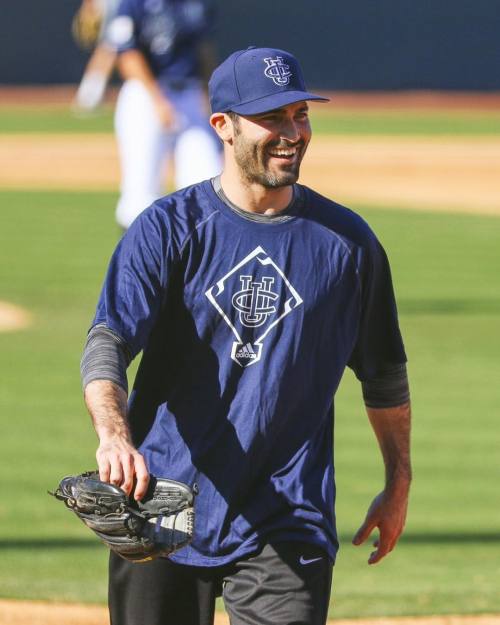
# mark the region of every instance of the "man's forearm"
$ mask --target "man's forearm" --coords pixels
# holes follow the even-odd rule
[[[121,438],[130,442],[131,439],[127,421],[127,393],[119,386],[113,382],[106,380],[94,380],[86,385],[84,393],[85,401],[89,412],[92,418],[95,430],[100,440],[115,437]]]
[[[388,408],[366,408],[372,426],[377,438],[384,460],[386,476],[386,488],[408,490],[412,477],[410,453],[411,409],[410,403]]]
[[[412,475],[410,457],[410,442],[411,412],[409,402],[398,406],[386,408],[367,408],[370,421],[377,437],[384,461],[386,476],[384,490],[375,497],[368,510],[365,520],[352,540],[355,545],[361,545],[367,540],[373,530],[379,528],[379,537],[375,544],[376,550],[371,553],[368,563],[375,564],[393,550],[404,528],[407,513],[409,489]]]
[[[156,81],[153,74],[150,69],[142,52],[138,50],[133,49],[122,52],[118,56],[118,61],[117,65],[121,75],[124,80],[133,79],[138,79],[150,90],[156,91],[158,89]]]

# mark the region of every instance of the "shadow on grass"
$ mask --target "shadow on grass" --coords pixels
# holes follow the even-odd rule
[[[407,532],[403,534],[399,542],[401,544],[462,544],[467,543],[471,544],[478,543],[496,543],[500,544],[500,531],[484,531],[482,532],[468,532],[456,533],[452,532],[448,533],[442,532],[416,533]],[[340,542],[351,542],[352,536],[344,534],[340,536]]]
[[[36,538],[14,539],[0,539],[0,551],[4,550],[55,549],[87,549],[102,548],[102,544],[97,539],[87,538]]]
[[[90,538],[46,538],[4,539],[0,540],[0,551],[5,550],[60,549],[101,549],[102,545],[100,541]],[[459,544],[468,543],[500,543],[500,532],[450,533],[433,532],[427,533],[405,533],[399,542],[409,544],[451,544],[455,543]],[[352,536],[347,534],[343,534],[339,537],[341,542],[346,543],[351,541]]]
[[[500,315],[500,300],[480,298],[476,299],[412,299],[404,299],[398,299],[398,309],[401,314],[412,315],[444,315],[465,314],[469,315],[494,314]]]

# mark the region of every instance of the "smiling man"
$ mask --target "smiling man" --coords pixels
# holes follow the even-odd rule
[[[194,542],[168,558],[137,565],[110,554],[110,609],[112,625],[213,625],[215,598],[222,594],[233,625],[324,625],[327,616],[333,567],[338,547],[334,514],[333,399],[346,365],[352,368],[361,382],[365,405],[385,462],[386,484],[375,498],[353,542],[361,545],[376,528],[380,532],[368,562],[376,563],[393,549],[404,527],[411,476],[409,447],[410,415],[408,381],[388,261],[374,233],[357,214],[297,183],[301,162],[311,137],[307,101],[325,99],[307,91],[298,62],[290,53],[275,49],[252,48],[234,53],[215,70],[209,85],[212,114],[210,120],[224,147],[225,166],[221,175],[158,200],[138,217],[120,242],[112,258],[81,363],[86,402],[100,440],[97,457],[101,479],[116,484],[139,500],[144,495],[150,474],[198,485]],[[126,366],[142,350],[143,356],[127,407]]]

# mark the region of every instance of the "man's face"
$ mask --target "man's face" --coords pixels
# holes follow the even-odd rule
[[[249,116],[240,116],[233,118],[234,134],[233,144],[235,161],[240,171],[242,179],[250,183],[257,183],[267,188],[277,188],[290,185],[297,181],[301,162],[311,137],[311,130],[308,115],[308,105],[303,100],[262,114]]]

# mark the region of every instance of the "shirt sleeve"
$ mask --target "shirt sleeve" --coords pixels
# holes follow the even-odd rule
[[[170,275],[173,269],[176,256],[170,240],[170,232],[163,210],[153,204],[135,220],[118,245],[111,259],[92,326],[103,324],[120,336],[129,345],[132,359],[145,347],[149,336],[164,303]]]
[[[385,251],[373,234],[359,250],[358,254],[358,270],[360,274],[361,288],[361,312],[357,338],[348,364],[353,370],[359,380],[364,381],[376,378],[395,365],[404,364],[407,360],[399,327],[397,311],[389,263]]]
[[[106,41],[111,46],[119,53],[128,50],[138,48],[138,33],[141,16],[141,12],[137,0],[121,0],[115,16],[111,21],[106,31]]]

